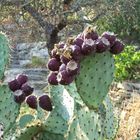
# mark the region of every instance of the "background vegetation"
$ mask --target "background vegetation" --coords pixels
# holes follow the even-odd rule
[[[139,45],[140,41],[140,1],[138,0],[91,0],[31,0],[0,0],[0,30],[1,30],[12,36],[12,42],[17,43],[24,42],[47,41],[47,46],[51,51],[52,45],[60,40],[65,40],[69,36],[73,35],[77,35],[78,32],[83,30],[83,28],[89,24],[96,26],[99,33],[108,30],[114,32],[125,42],[127,47],[123,53],[115,57],[116,63],[116,72],[115,77],[116,81],[129,80],[135,81],[139,81],[140,61]],[[6,25],[9,23],[15,26],[17,30],[20,30],[20,34],[15,36],[19,36],[14,38],[14,31],[13,31],[11,35],[8,31],[8,27]]]

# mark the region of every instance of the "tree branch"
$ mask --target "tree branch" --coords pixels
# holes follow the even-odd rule
[[[64,20],[60,21],[58,25],[53,29],[51,33],[48,41],[47,46],[49,53],[50,53],[54,46],[54,44],[58,43],[60,41],[58,37],[58,33],[64,28],[65,28],[67,24],[66,21],[62,21]]]
[[[47,23],[48,25],[48,23],[44,21],[43,16],[39,13],[29,4],[25,5],[24,4],[23,8],[25,11],[29,11],[28,12],[39,24],[44,30],[46,26]]]

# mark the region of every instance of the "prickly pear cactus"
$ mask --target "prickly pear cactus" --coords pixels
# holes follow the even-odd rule
[[[113,79],[114,67],[114,61],[113,57],[111,53],[107,51],[101,53],[92,53],[84,58],[84,55],[81,61],[80,59],[80,75],[78,72],[79,64],[75,61],[76,68],[66,67],[65,72],[69,70],[71,74],[76,72],[77,75],[75,75],[76,79],[69,79],[73,77],[68,77],[61,70],[56,78],[56,70],[50,79],[50,83],[52,83],[55,85],[49,85],[47,89],[47,94],[49,94],[53,106],[47,114],[45,109],[45,111],[37,105],[36,109],[35,114],[26,114],[19,116],[20,105],[15,103],[13,99],[13,93],[9,90],[8,86],[4,84],[0,85],[0,125],[2,124],[4,131],[4,140],[31,140],[35,138],[39,140],[94,140],[110,140],[114,139],[117,129],[118,125],[115,117],[113,111],[113,107],[111,102],[107,94],[109,90],[109,87]],[[8,42],[6,38],[3,34],[0,34],[0,66],[1,64],[0,73],[0,79],[3,80],[4,72],[6,66],[8,61],[9,51]],[[36,103],[38,103],[40,98],[36,99]],[[57,52],[55,56],[58,57]]]
[[[14,124],[19,113],[19,105],[17,104],[15,104],[14,100],[12,98],[12,94],[8,87],[6,86],[8,85],[1,85],[0,88],[0,123],[2,123],[4,128],[4,133],[6,133],[12,126]]]
[[[80,73],[76,78],[76,84],[77,90],[82,99],[88,107],[92,109],[97,108],[100,106],[103,101],[109,90],[109,87],[113,79],[114,69],[114,60],[112,54],[109,53],[109,52],[105,52],[101,54],[95,54],[88,56],[81,61],[81,68]]]
[[[9,49],[9,43],[7,38],[5,34],[1,33],[0,34],[0,80],[3,80],[4,76],[4,72],[8,62],[9,56],[9,51],[10,47]]]

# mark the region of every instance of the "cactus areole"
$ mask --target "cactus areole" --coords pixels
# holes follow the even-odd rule
[[[55,44],[54,48],[51,52],[51,57],[48,62],[47,66],[50,71],[47,78],[48,82],[47,91],[42,90],[42,95],[36,93],[37,91],[30,84],[28,76],[22,73],[7,83],[0,85],[0,123],[2,127],[2,134],[0,130],[0,139],[9,140],[11,139],[16,140],[29,140],[33,139],[44,140],[108,140],[113,140],[118,128],[116,116],[114,116],[112,103],[107,95],[108,94],[110,85],[113,79],[114,71],[114,62],[113,55],[116,55],[122,52],[124,48],[124,44],[118,39],[114,33],[104,32],[100,37],[92,26],[88,27],[81,33],[72,39],[68,39],[66,42]],[[8,63],[9,49],[8,39],[4,34],[0,33],[0,80],[3,80],[5,67]],[[29,114],[23,112],[23,107]],[[30,111],[26,108],[32,109]],[[20,128],[21,125],[24,128]]]

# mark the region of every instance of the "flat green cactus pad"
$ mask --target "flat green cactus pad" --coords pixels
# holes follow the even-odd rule
[[[19,120],[19,124],[20,128],[24,128],[26,125],[30,123],[35,119],[33,115],[29,114],[24,114],[26,115],[21,116]]]
[[[86,106],[85,108],[81,108],[78,112],[77,110],[77,114],[75,114],[75,117],[73,121],[71,127],[70,125],[70,129],[66,140],[103,140],[103,138],[101,134],[101,123],[99,119],[99,115],[93,111],[89,110]]]
[[[50,113],[50,114],[47,119],[45,123],[46,132],[47,131],[51,133],[64,135],[67,132],[69,125],[68,123],[70,122],[73,116],[74,110],[74,103],[73,99],[69,94],[65,88],[61,85],[57,86],[51,86],[50,88],[50,92],[51,98],[53,102],[54,108]]]
[[[29,126],[24,127],[26,128],[20,129],[19,130],[17,129],[13,137],[14,140],[32,140],[33,137],[38,134],[43,130],[42,126],[39,122],[38,125],[35,121],[35,123],[33,123]]]
[[[7,37],[2,33],[0,33],[0,80],[3,80],[4,76],[4,72],[7,64],[8,64],[9,54],[9,43]]]
[[[85,104],[91,109],[98,108],[102,102],[108,92],[110,85],[113,79],[114,71],[114,60],[112,54],[109,53],[109,52],[105,52],[101,54],[94,54],[86,57],[82,60],[80,64],[81,66],[80,74],[77,76],[75,81],[78,92],[80,95]]]
[[[114,139],[115,136],[118,128],[118,120],[115,116],[114,112],[113,111],[113,106],[109,97],[110,96],[106,96],[105,100],[103,101],[103,105],[100,110],[101,114],[102,130],[103,133],[106,139],[110,140]]]
[[[76,103],[82,106],[84,106],[85,105],[82,100],[79,94],[78,94],[75,82],[72,82],[70,85],[64,86],[67,91],[69,92],[70,96],[74,99]]]
[[[14,102],[12,93],[9,89],[7,85],[1,85],[0,88],[0,123],[2,123],[4,128],[4,132],[8,131],[12,126],[14,124],[19,113],[20,106]]]
[[[51,133],[46,131],[42,132],[38,137],[37,140],[65,140],[65,137],[63,135]]]

